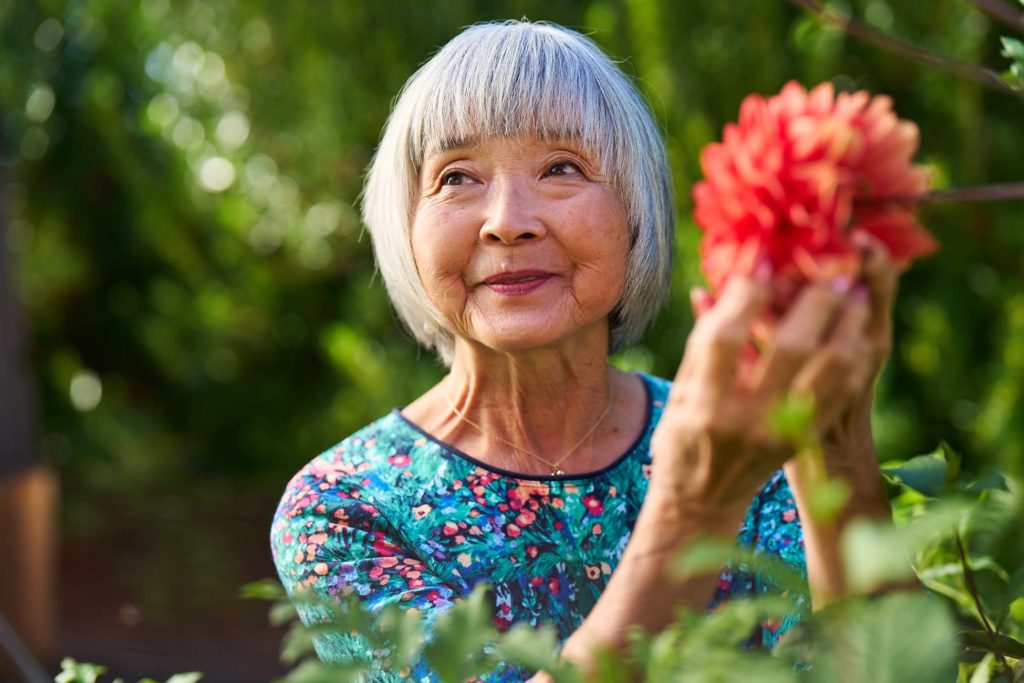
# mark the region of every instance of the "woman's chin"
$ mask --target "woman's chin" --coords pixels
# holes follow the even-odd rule
[[[584,347],[591,345],[603,352],[607,352],[607,324],[601,324],[582,327],[575,325],[553,325],[544,321],[534,321],[531,325],[524,322],[520,324],[495,327],[475,331],[472,335],[467,335],[466,340],[479,348],[505,354],[524,353],[569,346]]]

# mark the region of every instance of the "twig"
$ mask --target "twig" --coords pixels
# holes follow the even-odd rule
[[[929,203],[954,202],[1024,200],[1024,182],[993,184],[981,186],[934,191],[925,195],[924,202]]]
[[[1000,0],[969,0],[969,2],[983,12],[1011,27],[1023,33],[1024,33],[1024,13],[1017,10]]]
[[[1024,93],[1005,83],[996,72],[922,48],[901,39],[892,36],[869,25],[841,13],[817,0],[790,0],[793,4],[817,15],[825,23],[831,25],[852,36],[873,44],[894,54],[943,70],[987,88],[1024,97]]]
[[[919,195],[903,195],[860,198],[856,199],[857,204],[917,204],[963,202],[1007,201],[1024,200],[1024,182],[1014,182],[934,191]]]
[[[967,588],[973,600],[981,622],[989,636],[989,640],[992,651],[1006,672],[1012,677],[1013,669],[1008,663],[1005,656],[999,647],[996,632],[993,628],[985,612],[974,581],[973,572],[969,565],[961,536],[956,531],[955,540],[966,583]]]

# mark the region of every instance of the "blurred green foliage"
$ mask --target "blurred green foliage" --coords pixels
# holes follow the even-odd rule
[[[890,93],[900,114],[921,126],[921,160],[934,168],[937,188],[1019,180],[1024,139],[1021,98],[988,90],[854,41],[782,0],[670,2],[666,0],[358,2],[0,0],[0,161],[14,176],[0,200],[9,218],[8,240],[31,327],[43,422],[42,450],[65,475],[67,531],[76,535],[101,531],[115,510],[129,516],[142,509],[174,518],[176,507],[251,495],[271,501],[296,468],[358,427],[417,396],[444,373],[438,362],[414,346],[389,309],[356,209],[362,178],[395,93],[420,62],[468,23],[526,15],[584,30],[617,58],[649,97],[667,139],[679,199],[678,264],[671,300],[644,343],[618,359],[622,365],[672,377],[691,323],[687,292],[700,278],[689,188],[700,176],[698,153],[735,115],[748,92],[773,93],[789,79]],[[1005,204],[933,206],[922,217],[944,248],[904,277],[896,314],[896,349],[880,384],[876,429],[882,459],[910,457],[943,439],[964,455],[964,469],[977,472],[991,464],[1020,475],[1024,457],[1024,206]],[[1020,75],[1020,42],[964,0],[911,3],[853,0],[843,7],[873,26],[948,56]]]

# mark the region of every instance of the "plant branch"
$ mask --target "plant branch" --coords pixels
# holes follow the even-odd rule
[[[1024,97],[1024,92],[1015,89],[1002,80],[996,72],[922,48],[901,39],[892,36],[869,25],[841,13],[817,0],[789,0],[795,5],[818,16],[823,23],[830,25],[852,36],[873,44],[889,52],[947,72],[987,88]]]
[[[1013,182],[933,191],[919,195],[902,195],[869,197],[856,199],[857,204],[885,204],[889,203],[906,204],[916,204],[966,202],[1003,201],[1024,200],[1024,182]]]
[[[982,624],[988,634],[990,646],[992,651],[1009,676],[1013,677],[1013,669],[1008,663],[998,643],[997,634],[993,628],[985,612],[974,580],[973,571],[970,567],[961,536],[957,531],[954,538],[964,574],[965,582],[968,591],[972,598]]]
[[[1024,33],[1024,13],[1015,9],[1001,0],[969,0],[970,3],[986,14],[1019,31]]]
[[[957,202],[984,201],[1001,201],[1024,200],[1024,182],[993,184],[981,186],[934,191],[925,195],[923,202],[928,203]]]

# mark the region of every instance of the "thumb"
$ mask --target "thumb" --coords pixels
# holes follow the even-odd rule
[[[710,294],[704,288],[698,287],[693,287],[689,292],[692,309],[695,320],[700,318],[704,314],[714,305],[714,300]]]

